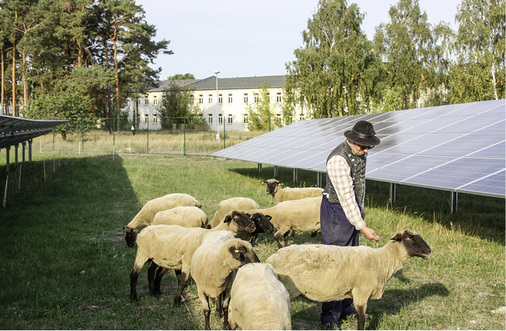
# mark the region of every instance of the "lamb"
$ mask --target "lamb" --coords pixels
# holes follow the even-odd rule
[[[163,224],[172,225],[170,224],[180,225],[184,227],[205,227],[208,221],[207,214],[203,210],[198,207],[194,206],[179,206],[166,210],[157,212],[154,217],[152,223],[154,225],[159,224]]]
[[[271,216],[271,222],[277,230],[274,235],[274,238],[278,245],[278,248],[282,248],[279,238],[282,234],[284,237],[284,245],[288,246],[288,236],[291,229],[300,231],[313,232],[320,229],[320,208],[322,196],[318,197],[312,197],[296,200],[292,200],[281,202],[271,208],[247,210],[248,214],[260,213]]]
[[[228,320],[228,305],[230,298],[230,291],[236,270],[247,263],[260,261],[252,249],[252,245],[248,242],[222,233],[225,231],[218,231],[220,232],[210,233],[205,236],[201,245],[196,249],[191,261],[191,274],[197,286],[199,298],[203,306],[205,322],[205,329],[210,329],[210,312],[209,299],[211,298],[216,302],[217,312],[224,317],[223,329],[229,329]]]
[[[208,228],[213,228],[217,225],[222,221],[224,216],[234,210],[239,211],[245,211],[251,209],[256,209],[260,208],[257,202],[250,198],[242,197],[233,197],[220,202],[218,208],[208,226]]]
[[[124,235],[128,246],[133,247],[135,243],[137,234],[137,229],[143,226],[147,226],[151,224],[154,217],[157,212],[169,209],[178,206],[191,206],[202,207],[201,203],[193,197],[187,194],[181,193],[172,193],[149,201],[145,204],[132,220],[124,229]]]
[[[163,275],[167,270],[171,269],[175,270],[178,280],[178,289],[174,299],[174,304],[179,304],[182,300],[182,293],[187,283],[191,267],[191,259],[195,251],[201,244],[204,236],[213,231],[229,230],[233,236],[242,231],[253,232],[255,229],[254,223],[248,215],[242,212],[233,211],[225,217],[222,223],[214,229],[194,228],[187,228],[177,225],[151,225],[144,228],[138,235],[137,242],[138,247],[133,268],[130,274],[130,297],[132,301],[138,301],[136,288],[138,276],[144,265],[149,260],[153,261],[148,271],[148,277],[150,293],[156,295],[160,293],[160,282]],[[157,273],[155,280],[155,270]]]
[[[262,185],[266,185],[266,194],[270,194],[275,199],[273,200],[277,203],[290,200],[296,200],[305,198],[310,197],[318,197],[322,195],[323,189],[316,187],[297,188],[293,188],[287,187],[282,189],[278,187],[285,184],[275,179],[269,179],[261,182]]]
[[[417,256],[426,259],[431,256],[431,249],[416,231],[405,230],[395,234],[387,244],[381,248],[373,248],[365,246],[347,247],[320,244],[294,245],[280,249],[265,261],[272,264],[278,275],[279,279],[286,287],[292,299],[300,295],[317,302],[340,301],[347,298],[353,298],[354,304],[358,318],[358,329],[364,329],[365,316],[368,299],[381,299],[387,282],[394,273],[401,269],[404,263],[412,257]]]
[[[231,290],[231,297],[229,305],[229,323],[232,329],[236,329],[238,325],[243,330],[291,330],[290,303],[290,296],[284,285],[278,280],[276,272],[270,264],[264,263],[251,263],[241,267],[237,272]]]

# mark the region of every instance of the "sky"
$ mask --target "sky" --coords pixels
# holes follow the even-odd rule
[[[294,50],[303,46],[302,33],[307,27],[307,22],[316,11],[318,0],[154,0],[135,0],[144,9],[146,21],[157,28],[156,40],[170,40],[168,48],[175,53],[171,55],[159,54],[152,68],[163,68],[159,79],[166,80],[169,76],[188,73],[193,74],[198,79],[214,76],[215,71],[220,71],[218,78],[246,77],[274,75],[286,75],[286,63],[295,61]],[[396,0],[348,0],[348,4],[356,3],[365,15],[361,28],[372,41],[377,26],[382,23],[389,23],[388,9],[396,4]],[[455,17],[460,0],[419,0],[420,9],[427,13],[428,20],[432,25],[444,21],[456,31]]]

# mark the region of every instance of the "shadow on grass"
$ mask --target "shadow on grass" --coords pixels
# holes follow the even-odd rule
[[[367,180],[366,207],[381,208],[388,208],[400,213],[404,213],[412,217],[420,217],[429,222],[437,222],[449,229],[462,231],[467,234],[498,243],[505,244],[505,217],[505,199],[465,194],[459,194],[458,208],[456,213],[451,214],[451,192],[403,185],[397,185],[396,202],[392,205],[390,201],[390,183],[380,182]],[[278,174],[277,179],[285,183],[285,186],[294,187],[304,187],[317,186],[317,176],[316,172],[304,170],[297,170],[297,183],[293,183],[293,169],[278,167]],[[260,173],[257,167],[252,164],[252,168],[234,168],[229,170],[260,181],[274,177],[274,166],[263,166]],[[322,187],[325,187],[325,174],[322,174]],[[265,190],[263,186],[259,185],[259,190]]]
[[[381,316],[385,314],[390,315],[394,315],[399,314],[404,307],[421,301],[428,297],[435,296],[447,297],[450,293],[449,291],[442,283],[429,283],[414,289],[404,289],[386,290],[380,300],[368,300],[367,314],[370,318],[366,325],[367,329],[377,330],[380,326]],[[312,329],[320,327],[320,323],[321,303],[317,302],[313,302],[303,297],[298,297],[292,302],[295,304],[304,305],[306,308],[300,310],[291,316],[294,323],[294,328],[301,329]],[[356,322],[348,322],[353,323],[350,327],[356,327]]]

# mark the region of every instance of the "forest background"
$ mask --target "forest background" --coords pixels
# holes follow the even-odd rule
[[[420,8],[418,0],[399,0],[389,11],[390,21],[378,25],[373,40],[369,40],[361,28],[364,15],[355,3],[344,0],[320,0],[313,16],[308,19],[307,29],[302,33],[303,45],[294,51],[295,60],[286,64],[287,73],[284,89],[283,125],[291,124],[294,105],[303,105],[309,118],[333,117],[403,109],[505,98],[505,0],[463,0],[456,15],[457,30],[453,31],[447,23],[430,24],[424,11]],[[168,40],[154,41],[156,27],[146,22],[144,9],[133,0],[2,0],[0,4],[0,114],[39,119],[67,119],[70,123],[59,132],[63,135],[81,128],[83,121],[90,124],[87,129],[91,129],[98,118],[107,118],[106,126],[111,132],[124,116],[121,110],[129,98],[135,102],[159,81],[160,69],[154,70],[150,66],[159,54],[172,54]]]

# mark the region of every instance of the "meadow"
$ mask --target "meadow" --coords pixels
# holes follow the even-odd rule
[[[183,192],[194,196],[204,204],[202,208],[211,219],[219,202],[230,197],[243,196],[254,198],[263,208],[274,205],[272,197],[267,195],[261,181],[272,177],[274,168],[266,165],[260,173],[256,164],[201,155],[161,154],[137,154],[122,150],[118,154],[36,153],[33,163],[40,168],[43,161],[58,158],[59,167],[52,177],[43,182],[37,182],[25,188],[0,211],[0,223],[4,234],[0,251],[0,329],[203,329],[203,315],[194,282],[190,281],[184,293],[185,301],[181,306],[173,306],[172,301],[177,285],[173,272],[166,273],[162,281],[162,296],[154,298],[148,294],[147,267],[143,269],[138,282],[139,303],[129,300],[129,274],[132,268],[136,249],[127,247],[121,230],[148,200],[173,192]],[[369,301],[365,329],[477,329],[481,330],[506,329],[504,313],[491,313],[505,305],[505,212],[504,199],[459,194],[459,210],[450,214],[450,193],[400,185],[397,191],[397,202],[393,205],[388,202],[388,183],[367,182],[366,221],[382,238],[375,244],[361,237],[361,244],[376,247],[382,247],[397,230],[410,229],[418,231],[433,250],[431,259],[412,258],[387,284],[383,299]],[[291,304],[292,325],[294,329],[319,329],[320,304],[298,297]],[[292,183],[292,169],[280,168],[277,177],[290,186],[316,186],[316,176],[313,172],[299,171],[298,183]],[[278,249],[272,237],[261,234],[254,249],[262,262]],[[321,234],[313,237],[305,233],[297,233],[289,238],[291,243],[321,243]],[[213,312],[210,327],[221,330],[223,324]],[[355,329],[356,323],[345,322],[342,329]]]

